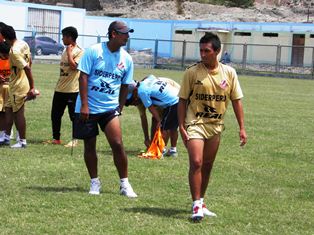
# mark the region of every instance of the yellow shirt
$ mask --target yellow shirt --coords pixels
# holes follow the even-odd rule
[[[184,76],[179,93],[179,97],[186,100],[188,104],[185,122],[186,125],[206,123],[223,124],[223,120],[228,104],[229,100],[241,99],[243,95],[236,72],[232,67],[219,63],[218,68],[209,73],[208,69],[201,63],[197,63],[186,70]]]
[[[25,96],[29,90],[29,83],[26,75],[24,69],[27,65],[30,65],[31,57],[31,55],[29,47],[27,43],[23,41],[19,40],[16,40],[10,50],[9,57],[10,64],[11,68],[11,72],[9,84],[9,88],[11,93],[17,96]]]
[[[60,76],[56,86],[55,91],[60,92],[67,93],[71,93],[78,92],[79,90],[79,83],[78,78],[79,80],[80,71],[76,69],[75,70],[71,69],[68,60],[68,56],[66,50],[64,50],[61,57],[60,68]],[[74,61],[78,64],[79,61],[83,54],[83,50],[77,45],[72,49],[72,54]]]

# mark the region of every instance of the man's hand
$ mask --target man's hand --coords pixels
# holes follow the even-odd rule
[[[88,120],[89,116],[89,110],[88,105],[82,105],[80,111],[80,120],[84,121]]]
[[[181,135],[181,137],[185,146],[186,148],[187,146],[187,142],[189,139],[188,133],[187,132],[184,126],[179,126],[179,130]]]
[[[240,141],[240,146],[243,147],[247,142],[247,135],[245,129],[240,129],[239,133]]]
[[[25,98],[25,101],[27,101],[31,100],[36,99],[36,96],[39,95],[39,91],[34,88],[33,88],[29,90]]]

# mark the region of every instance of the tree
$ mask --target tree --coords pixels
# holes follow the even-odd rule
[[[249,7],[254,5],[254,0],[228,0],[230,1],[226,1],[225,5],[232,7],[239,7],[244,8]]]
[[[182,3],[183,5],[183,0],[176,0],[176,2],[177,14],[182,15],[184,13]]]

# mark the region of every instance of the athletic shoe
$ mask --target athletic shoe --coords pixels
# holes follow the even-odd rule
[[[54,140],[49,140],[42,142],[45,144],[62,145],[61,144],[61,140],[60,140],[52,139]]]
[[[170,149],[166,152],[165,156],[172,157],[177,157],[178,156],[177,151],[175,151]]]
[[[202,208],[204,216],[214,217],[218,217],[217,216],[214,212],[209,211],[204,203],[202,204]]]
[[[97,178],[95,179],[91,179],[90,185],[90,189],[89,194],[94,195],[99,195],[100,193],[101,183],[99,179]]]
[[[0,140],[0,146],[9,146],[10,144],[10,140],[5,138],[4,138]]]
[[[61,145],[61,140],[59,140],[53,139],[51,143],[55,145]]]
[[[10,139],[14,139],[14,133],[13,129],[11,129],[10,138]]]
[[[0,139],[2,142],[5,136],[5,131],[0,131]]]
[[[191,218],[193,222],[199,222],[203,219],[204,215],[202,207],[202,204],[200,203],[198,204],[193,204],[192,210],[192,214]]]
[[[77,147],[78,145],[78,140],[76,139],[71,140],[69,143],[68,143],[65,145],[63,146],[68,147]]]
[[[124,183],[126,184],[121,185],[123,184],[120,185],[120,194],[126,196],[130,198],[136,198],[137,196],[137,195],[133,190],[132,186],[128,183]]]
[[[22,141],[18,141],[17,143],[9,147],[14,148],[25,148],[28,146],[26,144],[21,142]]]

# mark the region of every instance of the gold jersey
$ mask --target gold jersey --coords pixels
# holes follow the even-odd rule
[[[208,123],[219,124],[223,124],[223,120],[229,101],[232,100],[241,99],[243,95],[235,69],[227,65],[220,63],[214,71],[209,72],[203,63],[197,63],[186,70],[181,84],[181,88],[179,92],[179,97],[183,99],[187,100],[187,111],[185,121],[186,126],[187,125]]]
[[[29,47],[27,43],[23,41],[19,40],[16,40],[10,50],[9,56],[9,60],[11,68],[11,72],[9,84],[10,93],[14,95],[21,96],[26,96],[26,95],[29,90],[30,89],[28,80],[25,72],[24,69],[27,65],[30,66],[31,59],[31,55]]]
[[[68,57],[66,50],[64,50],[61,57],[60,66],[60,76],[56,86],[55,91],[60,92],[67,93],[71,93],[78,92],[79,90],[79,83],[78,78],[79,80],[80,71],[76,69],[75,70],[71,69],[69,64]],[[77,45],[72,49],[72,54],[74,61],[78,64],[79,61],[83,54],[83,50]]]

